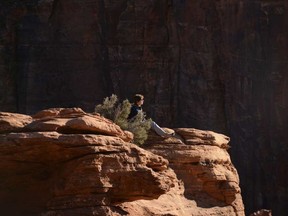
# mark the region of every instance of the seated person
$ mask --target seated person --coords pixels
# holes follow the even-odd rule
[[[142,110],[142,106],[144,102],[144,96],[140,94],[136,94],[134,97],[134,102],[131,108],[130,115],[129,113],[128,120],[129,120],[136,116],[140,110],[141,112]],[[174,136],[175,135],[174,131],[173,133],[168,133],[165,131],[158,125],[153,121],[152,120],[151,127],[160,137],[166,138]]]

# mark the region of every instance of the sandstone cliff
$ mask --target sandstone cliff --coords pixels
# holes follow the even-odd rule
[[[133,136],[130,132],[123,131],[115,124],[97,114],[89,114],[78,108],[59,108],[44,110],[32,116],[0,112],[0,201],[1,215],[18,216],[34,215],[53,216],[132,215],[168,215],[183,216],[234,215],[240,216],[245,214],[240,191],[238,175],[227,152],[229,137],[209,131],[204,131],[188,128],[176,128],[176,137],[163,139],[151,132],[145,145],[141,148],[131,143]]]
[[[31,114],[46,108],[59,106],[68,107],[77,106],[89,111],[105,97],[114,93],[124,99],[137,92],[147,95],[145,109],[149,115],[162,125],[177,127],[197,128],[211,130],[228,135],[231,139],[231,155],[241,178],[242,194],[247,214],[262,208],[272,209],[275,215],[288,215],[288,183],[286,175],[288,164],[287,154],[288,132],[288,78],[287,74],[288,18],[288,1],[280,0],[109,0],[0,0],[0,110],[4,111]]]

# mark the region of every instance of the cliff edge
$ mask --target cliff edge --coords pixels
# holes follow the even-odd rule
[[[189,128],[176,128],[176,137],[164,139],[151,132],[145,145],[139,147],[132,143],[133,136],[130,132],[121,130],[119,126],[97,114],[86,113],[79,108],[56,108],[44,110],[32,116],[13,113],[0,112],[0,201],[4,215],[31,216],[35,215],[48,216],[62,216],[123,215],[196,215],[244,215],[244,208],[240,191],[238,174],[227,152],[229,137],[210,131],[205,131]]]

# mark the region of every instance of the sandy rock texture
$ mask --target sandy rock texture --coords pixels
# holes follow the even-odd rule
[[[28,116],[10,113],[0,113],[1,118],[0,123],[0,193],[1,213],[13,216],[53,216],[132,215],[173,215],[177,216],[194,215],[244,215],[244,208],[240,192],[238,175],[226,150],[228,146],[229,138],[223,135],[212,132],[186,128],[176,128],[176,137],[164,139],[151,132],[146,144],[140,147],[132,143],[133,135],[127,131],[123,131],[112,122],[96,114],[89,114],[78,108],[55,108],[41,111],[33,116]]]
[[[229,137],[210,131],[205,131],[192,128],[175,128],[176,136],[161,141],[154,132],[151,132],[149,139],[145,144],[144,148],[169,160],[169,165],[175,172],[177,176],[184,184],[185,189],[184,196],[191,200],[195,200],[199,206],[205,207],[222,206],[229,206],[234,208],[235,212],[240,212],[244,211],[239,184],[239,179],[237,171],[231,162],[230,157],[227,151],[229,147]]]
[[[91,112],[96,104],[100,103],[103,98],[115,93],[122,99],[129,98],[137,92],[145,95],[145,111],[162,126],[173,127],[199,128],[205,130],[211,130],[228,135],[231,139],[231,155],[241,178],[241,188],[247,214],[263,208],[272,209],[275,214],[288,216],[288,184],[286,178],[288,162],[287,158],[288,128],[288,77],[287,73],[288,55],[288,1],[282,0],[154,0],[5,0],[0,0],[0,111],[32,114],[49,107],[80,107]]]

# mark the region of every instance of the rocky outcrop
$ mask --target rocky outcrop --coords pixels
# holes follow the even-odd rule
[[[175,172],[178,178],[183,181],[185,188],[184,196],[190,199],[195,200],[198,206],[206,207],[217,206],[232,206],[236,212],[244,210],[241,199],[238,174],[231,162],[230,157],[227,151],[229,140],[229,138],[223,135],[210,131],[205,131],[188,128],[179,128],[175,129],[177,136],[175,137],[160,141],[156,134],[150,136],[144,148],[169,160],[169,165]]]
[[[217,0],[185,0],[112,0],[0,0],[0,110],[30,114],[49,107],[61,106],[65,107],[78,106],[91,112],[94,106],[113,93],[124,99],[139,92],[149,96],[144,99],[148,105],[145,109],[150,116],[162,125],[173,127],[195,127],[230,135],[232,145],[231,154],[235,165],[242,179],[241,185],[243,197],[248,214],[262,208],[273,209],[273,213],[279,215],[288,215],[286,204],[288,200],[286,173],[287,162],[288,122],[288,99],[287,52],[288,37],[286,29],[288,25],[287,0]]]
[[[1,112],[0,115],[0,133],[11,132],[15,132],[23,130],[23,128],[27,125],[32,122],[32,117],[30,116],[14,113],[11,113]]]
[[[1,213],[13,216],[28,216],[39,215],[44,216],[113,215],[173,215],[177,216],[194,215],[244,215],[244,208],[240,192],[238,175],[226,150],[228,146],[229,138],[223,135],[208,131],[184,128],[175,129],[177,136],[172,138],[162,139],[151,132],[146,144],[141,148],[131,143],[133,136],[130,132],[122,130],[112,122],[96,114],[89,114],[78,108],[59,108],[44,110],[32,116],[7,113],[0,113],[1,118],[0,123],[0,193]]]

